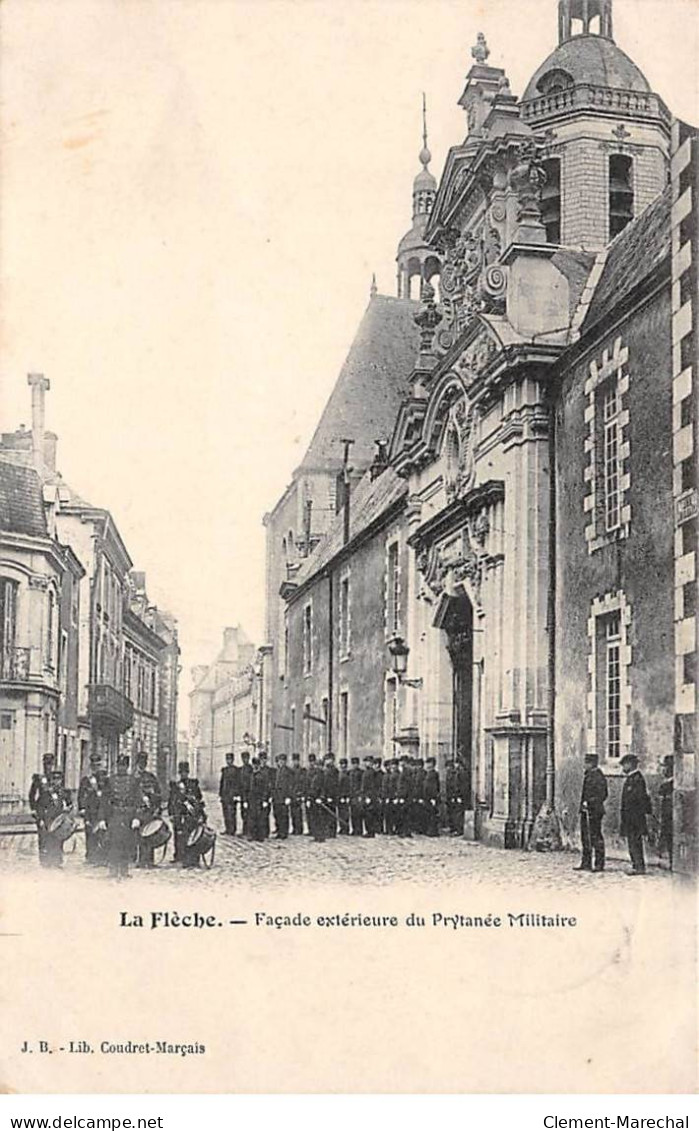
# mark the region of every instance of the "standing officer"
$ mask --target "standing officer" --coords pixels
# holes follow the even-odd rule
[[[136,755],[136,768],[135,777],[139,794],[139,805],[137,815],[140,823],[139,828],[146,824],[155,817],[160,815],[162,807],[162,798],[160,786],[156,775],[147,769],[148,755],[144,751]],[[146,868],[153,867],[155,849],[146,843],[141,842],[140,832],[137,837],[138,859],[138,866]]]
[[[102,791],[106,778],[101,770],[101,755],[94,750],[90,754],[90,772],[81,779],[78,790],[77,805],[79,814],[83,817],[85,834],[85,858],[87,863],[100,864],[104,862],[104,832],[99,828]]]
[[[327,754],[324,760],[324,796],[323,800],[325,808],[322,810],[325,826],[326,837],[335,838],[337,834],[337,815],[339,791],[339,773],[333,754]]]
[[[138,816],[140,793],[136,778],[129,773],[129,757],[125,754],[118,754],[115,773],[108,778],[103,797],[102,819],[106,822],[108,833],[108,861],[111,875],[119,881],[129,877],[129,867],[134,855],[136,829],[141,825]]]
[[[30,792],[30,804],[34,812],[39,840],[39,859],[42,866],[60,868],[63,864],[63,842],[59,836],[50,830],[51,823],[62,814],[70,811],[72,801],[70,792],[64,787],[62,771],[55,769],[55,757],[51,754],[46,754],[43,760],[44,775],[35,775]]]
[[[239,783],[241,806],[241,816],[242,834],[250,839],[250,829],[249,825],[250,813],[250,788],[253,768],[250,762],[250,752],[244,751],[241,756],[242,764],[239,771]]]
[[[362,836],[363,830],[362,801],[362,773],[359,757],[354,756],[350,758],[349,785],[351,836]]]
[[[387,835],[396,835],[396,797],[397,775],[397,763],[395,759],[388,759],[385,763],[386,772],[383,784],[384,800],[383,804],[384,814],[384,828]]]
[[[416,758],[412,762],[413,796],[410,808],[410,827],[412,832],[419,834],[424,834],[426,830],[426,815],[424,791],[425,769],[424,759]]]
[[[423,788],[425,832],[428,837],[439,837],[440,811],[440,782],[439,775],[436,769],[436,760],[433,756],[426,759]]]
[[[225,755],[226,763],[221,770],[219,793],[222,809],[225,834],[231,836],[236,835],[236,809],[240,794],[240,768],[235,765],[235,757],[233,751]]]
[[[323,807],[325,792],[325,777],[323,767],[317,761],[315,755],[309,755],[309,763],[306,798],[309,835],[317,842],[323,842],[325,838],[325,832],[326,824],[323,813]]]
[[[273,778],[274,774],[272,768],[268,765],[267,754],[265,750],[260,750],[258,756],[260,780],[258,784],[258,790],[261,801],[261,806],[260,810],[262,835],[261,839],[268,839],[270,834]]]
[[[364,770],[362,776],[362,794],[364,830],[364,838],[374,838],[376,834],[378,821],[378,809],[379,803],[377,778],[373,757],[369,755],[364,758]]]
[[[580,827],[582,846],[582,861],[576,870],[592,871],[594,858],[594,872],[602,872],[605,867],[605,844],[602,832],[602,822],[604,814],[604,807],[608,794],[608,785],[604,774],[599,768],[597,755],[588,753],[585,757],[585,769],[583,781],[580,808]]]
[[[292,777],[292,788],[290,812],[292,836],[303,835],[304,828],[303,823],[303,812],[305,800],[307,770],[300,765],[300,757],[299,753],[293,753],[291,769]]]
[[[673,860],[673,804],[674,782],[674,759],[671,755],[663,759],[663,777],[659,786],[660,806],[660,824],[658,846],[658,853],[660,857],[667,850],[669,868],[672,870]]]
[[[652,806],[644,777],[638,767],[638,758],[632,754],[627,754],[621,760],[621,765],[625,778],[621,798],[621,835],[626,837],[632,866],[630,874],[636,875],[645,874],[646,869],[644,856],[643,837],[647,835],[647,815],[652,812]]]
[[[275,823],[276,839],[287,839],[289,834],[290,813],[295,785],[294,772],[287,765],[286,754],[282,753],[276,756],[276,770],[272,790],[272,800]]]
[[[402,837],[411,837],[411,805],[414,799],[412,770],[408,756],[403,756],[400,760],[400,766],[396,786],[396,834]]]
[[[386,775],[383,766],[383,758],[374,755],[373,762],[375,774],[376,790],[376,806],[375,829],[376,832],[383,834],[385,830],[385,806],[384,802],[385,794],[385,779]]]
[[[446,795],[449,827],[452,835],[462,836],[464,832],[464,815],[465,811],[464,790],[465,779],[461,763],[451,760],[447,761],[446,785]]]
[[[338,793],[338,805],[337,810],[339,829],[340,835],[348,835],[350,831],[350,776],[348,762],[347,758],[341,758],[339,762]]]

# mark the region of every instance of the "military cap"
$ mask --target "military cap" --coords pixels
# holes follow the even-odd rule
[[[428,757],[426,760],[426,764],[429,765],[436,765],[436,759],[433,757]]]
[[[52,752],[48,752],[43,755],[43,762],[44,766],[51,765],[55,762],[55,756]]]
[[[276,759],[275,759],[277,763],[281,763],[286,762],[287,758],[286,754],[285,753],[281,753],[276,756]]]
[[[339,761],[339,765],[342,766],[347,766],[349,761],[345,758],[341,758]]]
[[[349,762],[353,765],[359,765],[360,763],[360,758],[356,756],[352,756]]]
[[[178,773],[189,773],[190,766],[188,761],[182,761],[178,763]]]
[[[309,764],[315,764],[317,760],[315,755],[313,754],[309,754],[308,759]]]
[[[128,754],[122,753],[117,756],[116,761],[117,767],[128,767],[130,759]]]
[[[90,752],[89,759],[91,763],[97,763],[101,762],[102,758],[101,753],[94,749]]]
[[[300,762],[300,755],[297,753],[293,753],[291,757],[292,762],[296,763]]]
[[[584,761],[586,765],[595,766],[598,764],[598,755],[591,753],[585,755]]]
[[[136,756],[136,763],[140,765],[146,765],[148,761],[148,754],[144,752],[139,752]]]
[[[638,766],[639,760],[637,756],[633,754],[629,753],[623,756],[620,763],[622,767],[625,765],[630,765],[634,767],[634,768]]]

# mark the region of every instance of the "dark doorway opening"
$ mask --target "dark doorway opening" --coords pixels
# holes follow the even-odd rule
[[[446,644],[452,667],[452,743],[453,755],[461,762],[466,782],[465,808],[473,809],[473,761],[472,740],[473,718],[473,608],[466,594],[462,592],[458,597],[451,598],[442,619],[441,626],[446,635]]]

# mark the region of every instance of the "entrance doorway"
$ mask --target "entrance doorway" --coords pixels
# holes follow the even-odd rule
[[[453,756],[461,762],[466,780],[466,792],[465,801],[467,810],[473,808],[473,757],[472,742],[473,720],[473,611],[471,602],[463,590],[458,596],[450,598],[441,620],[441,627],[446,637],[446,645],[452,667],[452,744]]]

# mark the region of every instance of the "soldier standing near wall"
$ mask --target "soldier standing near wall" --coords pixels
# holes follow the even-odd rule
[[[411,807],[413,800],[413,785],[412,768],[410,764],[410,759],[404,755],[400,760],[400,766],[396,786],[396,834],[402,837],[411,837]]]
[[[585,766],[580,807],[580,827],[582,846],[582,858],[577,870],[592,871],[594,858],[594,871],[603,871],[605,867],[605,844],[602,832],[602,822],[604,814],[604,805],[608,795],[607,779],[599,768],[597,755],[588,753],[585,757]]]
[[[625,778],[621,798],[621,818],[620,827],[621,835],[626,837],[632,866],[630,874],[637,875],[645,874],[646,868],[644,854],[643,839],[647,834],[647,817],[652,811],[652,806],[644,777],[638,768],[638,759],[635,755],[627,754],[621,760],[621,765]]]
[[[376,834],[379,802],[377,777],[372,756],[366,756],[364,760],[365,764],[362,776],[362,810],[364,829],[364,838],[374,838]]]
[[[303,835],[304,828],[303,815],[305,800],[307,770],[300,765],[300,757],[299,753],[293,753],[291,769],[292,775],[292,797],[290,811],[292,836]]]
[[[85,843],[85,859],[88,864],[100,864],[105,862],[105,839],[104,830],[99,828],[102,792],[106,781],[106,772],[101,770],[101,757],[94,749],[90,754],[90,772],[80,780],[77,799],[78,812],[84,819]]]
[[[339,830],[341,835],[348,835],[350,831],[350,776],[348,762],[347,758],[341,758],[339,762],[338,794],[338,806],[337,810]]]
[[[425,834],[431,837],[439,837],[440,813],[440,784],[439,775],[436,769],[436,760],[433,756],[426,760],[423,790],[425,813]]]
[[[250,837],[250,787],[253,770],[250,760],[250,753],[245,750],[242,754],[242,764],[239,771],[240,801],[241,805],[241,818],[242,834],[247,837]]]
[[[289,834],[290,820],[290,813],[294,789],[294,773],[287,765],[286,755],[282,753],[276,757],[276,770],[272,787],[272,800],[275,823],[275,835],[277,839],[287,839]]]
[[[333,755],[327,754],[324,761],[324,795],[323,802],[325,808],[322,810],[326,837],[335,838],[337,834],[337,811],[339,791],[339,773]]]
[[[658,853],[661,857],[666,851],[668,858],[668,863],[671,871],[673,864],[673,805],[674,783],[674,756],[666,756],[663,761],[663,777],[659,786],[660,806],[660,824],[658,844]]]
[[[355,756],[350,759],[349,783],[351,836],[362,836],[363,830],[362,801],[362,772],[359,758]]]
[[[135,777],[129,773],[129,756],[121,753],[117,758],[116,773],[109,776],[103,796],[102,820],[106,821],[108,836],[108,861],[111,875],[119,881],[129,877],[129,867],[134,855],[136,830],[140,824],[138,813],[140,798],[138,783]]]
[[[147,769],[148,755],[144,752],[137,754],[135,778],[139,795],[139,802],[137,814],[141,827],[154,818],[160,815],[162,807],[162,798],[160,786],[156,775]],[[138,862],[138,867],[149,868],[154,866],[154,848],[140,839],[140,832],[137,836]]]
[[[43,761],[44,774],[35,776],[30,793],[30,800],[37,824],[37,831],[39,839],[39,859],[42,866],[60,868],[63,864],[63,839],[59,831],[52,828],[53,823],[70,811],[72,800],[70,791],[64,787],[62,771],[55,769],[55,757],[51,754],[46,754]]]
[[[237,805],[240,795],[240,768],[236,766],[234,753],[230,752],[226,754],[226,764],[222,767],[219,788],[219,795],[221,803],[225,834],[231,836],[236,835],[236,813]]]
[[[325,825],[322,808],[325,789],[325,776],[322,766],[317,763],[315,756],[309,755],[309,761],[307,795],[306,799],[309,834],[316,842],[323,842],[325,838]]]

